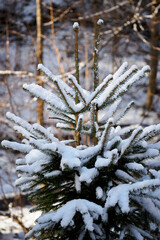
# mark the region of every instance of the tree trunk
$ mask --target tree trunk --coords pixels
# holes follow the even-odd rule
[[[115,34],[113,37],[112,50],[112,71],[113,75],[115,71],[116,71],[117,67],[116,61],[117,57],[117,44],[118,46],[117,41],[118,40],[117,37],[119,37]],[[118,17],[116,9],[115,10],[113,13],[114,20],[117,21]],[[113,0],[113,5],[116,6],[117,4],[116,0]]]
[[[154,16],[153,12],[154,14],[155,9],[158,5],[158,0],[152,0],[152,15],[151,32],[151,47],[150,64],[151,70],[150,75],[148,88],[147,95],[146,107],[149,111],[150,110],[153,108],[153,97],[156,91],[156,79],[158,64],[158,50],[157,50],[153,47],[156,47],[158,43],[158,23],[156,22],[157,16],[158,18],[158,13]]]
[[[36,0],[36,14],[37,32],[37,56],[38,64],[40,64],[42,63],[43,53],[42,33],[42,4],[41,0]],[[37,122],[41,125],[43,125],[43,114],[44,104],[42,100],[40,99],[38,99],[37,110]],[[41,86],[43,86],[43,81],[39,78],[37,77],[38,84]],[[41,73],[39,72],[37,72],[37,76],[41,76]]]

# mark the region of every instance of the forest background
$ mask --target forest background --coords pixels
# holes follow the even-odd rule
[[[160,109],[160,70],[159,62],[160,42],[160,4],[159,0],[130,0],[122,1],[114,0],[110,1],[104,0],[79,0],[75,1],[67,0],[0,0],[0,43],[0,141],[4,139],[13,140],[17,140],[22,137],[13,132],[11,123],[6,118],[6,112],[10,111],[32,123],[36,121],[45,126],[52,126],[60,139],[64,137],[64,133],[54,128],[53,120],[50,119],[45,107],[41,101],[31,97],[23,91],[22,87],[24,83],[28,83],[37,82],[47,88],[54,88],[50,83],[37,72],[37,64],[42,63],[51,70],[54,74],[60,76],[65,82],[69,73],[75,73],[74,58],[74,36],[72,26],[76,20],[80,25],[79,38],[80,82],[87,89],[91,89],[93,84],[93,74],[92,70],[93,62],[93,54],[96,22],[101,17],[104,21],[101,32],[102,32],[99,57],[99,67],[101,80],[107,73],[113,73],[124,61],[128,61],[129,65],[136,64],[141,67],[147,64],[151,66],[151,71],[150,76],[134,87],[125,98],[126,101],[135,100],[135,108],[125,120],[122,125],[134,124],[140,124],[146,126],[151,124],[159,123]],[[26,219],[27,211],[26,205],[30,204],[26,199],[14,185],[16,177],[15,168],[15,160],[17,156],[9,151],[2,150],[0,146],[0,221],[4,222],[0,225],[1,239],[19,239],[23,239],[23,230],[25,233],[32,222]]]

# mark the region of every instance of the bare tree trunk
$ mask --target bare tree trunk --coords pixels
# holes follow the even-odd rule
[[[42,1],[40,0],[36,0],[36,13],[37,31],[37,54],[38,64],[40,64],[42,63],[43,53],[42,34]],[[40,99],[38,99],[37,110],[37,122],[41,125],[43,125],[44,119],[43,121],[43,116],[44,104],[42,100]],[[43,86],[43,81],[39,78],[37,78],[38,84],[41,86]],[[41,76],[41,73],[39,72],[37,72],[37,76]]]
[[[153,12],[154,14],[155,9],[158,5],[158,0],[152,0],[152,15],[151,32],[151,47],[150,64],[151,70],[150,75],[148,88],[147,95],[146,108],[149,110],[151,110],[153,106],[153,97],[156,92],[156,79],[158,63],[158,50],[157,50],[153,47],[156,47],[158,42],[158,24],[156,20],[158,16],[158,14],[157,14],[154,16]]]
[[[117,68],[116,64],[116,60],[117,56],[116,57],[117,53],[117,39],[118,41],[117,37],[119,36],[115,35],[113,36],[112,51],[112,72],[113,74],[116,70],[116,66]],[[115,10],[113,13],[114,20],[117,20],[118,17],[116,9]],[[115,7],[117,5],[116,0],[113,0],[113,3]]]
[[[52,4],[50,4],[50,12],[51,26],[53,41],[53,46],[55,50],[58,64],[58,66],[61,76],[62,74],[62,78],[65,82],[65,72],[62,62],[59,50],[56,43],[55,31],[54,24],[54,12]]]
[[[9,28],[8,17],[7,15],[6,28],[6,69],[10,69],[10,55],[9,50],[10,46],[9,35]],[[10,87],[10,85],[8,81],[8,76],[5,76],[4,81],[5,79],[5,84],[7,88],[9,100],[11,111],[15,114],[14,104],[13,102],[12,93]]]

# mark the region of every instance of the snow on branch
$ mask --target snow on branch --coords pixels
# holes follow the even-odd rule
[[[34,137],[34,135],[33,135],[28,131],[22,127],[20,126],[14,126],[14,130],[21,134],[22,136],[29,140],[31,138],[29,137]]]
[[[65,112],[67,111],[66,107],[63,103],[61,99],[54,94],[45,89],[38,85],[33,83],[34,84],[25,84],[24,83],[23,88],[28,91],[34,96],[43,100],[54,108],[57,109],[58,109]]]
[[[134,153],[131,155],[127,156],[127,160],[132,160],[141,161],[145,159],[152,159],[158,156],[159,156],[159,151],[156,149],[152,149],[150,148],[146,150],[147,151],[143,153],[139,153],[135,154]]]
[[[143,240],[145,236],[146,237],[149,239],[152,239],[153,240],[153,238],[148,232],[144,231],[143,230],[139,228],[134,226],[135,225],[130,225],[129,224],[128,229],[131,233],[134,238],[135,236],[135,239],[141,240],[142,239]]]
[[[6,116],[7,118],[16,124],[20,126],[26,130],[31,133],[33,133],[33,129],[32,125],[28,123],[28,122],[12,113],[8,112],[7,111]]]
[[[63,112],[61,112],[56,109],[56,110],[51,107],[51,106],[47,108],[52,114],[53,112],[53,116],[49,117],[51,119],[56,119],[61,121],[72,125],[75,126],[75,118],[73,114],[72,117],[68,114]]]
[[[59,128],[63,130],[74,131],[75,131],[75,128],[71,126],[69,125],[71,124],[68,124],[59,122],[56,124],[56,128]],[[66,122],[66,121],[65,120],[65,122]]]
[[[81,113],[78,117],[77,125],[76,128],[76,132],[81,132],[81,131],[83,127],[83,116]]]
[[[98,156],[96,161],[95,163],[95,167],[98,169],[107,168],[105,167],[109,168],[111,165],[112,164],[116,164],[118,159],[118,154],[117,149],[114,149],[110,151],[106,151],[104,154],[104,157],[102,157]]]
[[[36,123],[34,124],[33,125],[33,129],[37,132],[44,138],[52,142],[53,141],[59,142],[59,140],[55,137],[54,136],[50,131],[37,123]]]
[[[42,64],[38,64],[38,70],[41,70],[49,79],[53,81],[54,85],[56,81],[59,81],[60,83],[63,87],[67,93],[72,94],[70,95],[74,97],[75,93],[74,92],[64,81],[52,74],[52,72]]]
[[[97,86],[97,87],[89,97],[88,102],[88,104],[94,100],[97,96],[103,92],[108,85],[113,79],[113,75],[111,74],[110,74],[106,77],[105,77],[101,84]]]
[[[128,62],[124,62],[114,74],[113,77],[115,79],[119,78],[125,71],[128,66]]]
[[[25,144],[18,143],[16,142],[12,142],[5,140],[3,140],[1,144],[2,144],[3,147],[13,149],[11,150],[18,151],[23,153],[27,153],[30,152],[33,148],[32,146]]]
[[[124,140],[121,148],[121,158],[122,158],[132,145],[137,138],[143,131],[142,127],[140,127],[134,130],[129,138],[129,139]]]
[[[119,99],[113,103],[111,108],[109,108],[109,109],[99,121],[99,124],[103,125],[104,124],[105,124],[108,119],[113,117],[114,114],[117,110],[121,102],[121,99]],[[115,123],[115,120],[114,121]]]
[[[130,211],[129,202],[129,194],[130,194],[139,190],[142,190],[149,187],[151,188],[152,187],[160,186],[160,179],[151,179],[149,180],[143,180],[145,181],[138,182],[131,184],[121,184],[117,186],[112,188],[108,193],[107,199],[105,205],[106,212],[110,207],[116,206],[117,202],[120,208],[123,213],[127,213]]]
[[[109,85],[105,90],[100,96],[97,101],[99,109],[102,109],[111,97],[113,97],[117,90],[120,89],[121,89],[121,87],[129,78],[136,70],[137,72],[137,66],[133,65],[133,66],[118,78],[113,81],[113,84]]]
[[[64,103],[67,107],[68,108],[70,109],[71,113],[79,112],[82,109],[83,105],[81,103],[77,104],[75,104],[75,100],[68,95],[67,94],[64,89],[62,83],[61,85],[60,81],[55,80],[55,84],[60,94],[61,98],[62,98]]]
[[[122,119],[127,113],[134,105],[134,103],[132,100],[123,111],[122,109],[122,112],[116,117],[115,118],[114,123],[116,123]]]
[[[101,140],[100,141],[102,145],[102,151],[103,151],[107,140],[107,136],[108,138],[110,128],[113,122],[113,120],[111,117],[106,124],[105,127],[105,128],[102,134]]]
[[[82,88],[78,83],[76,79],[73,75],[69,75],[69,79],[72,83],[78,93],[82,100],[86,105],[87,102],[87,98],[86,100],[87,94],[84,92],[88,92]]]
[[[38,224],[34,227],[32,229],[26,236],[26,238],[27,238],[31,237],[34,231],[37,231],[37,229],[42,227],[46,228],[48,224],[49,221],[51,225],[53,225],[59,223],[60,223],[61,227],[65,228],[68,226],[73,226],[74,224],[74,218],[77,212],[79,212],[82,216],[83,221],[86,229],[90,232],[94,232],[94,221],[101,217],[103,212],[103,208],[101,206],[94,203],[86,200],[84,199],[76,199],[68,202],[63,206],[56,211],[47,213],[38,218],[37,221]]]
[[[145,66],[131,77],[127,80],[129,81],[124,82],[124,86],[123,84],[122,87],[118,90],[114,96],[114,99],[116,99],[120,96],[121,96],[135,83],[145,76],[145,72],[146,73],[150,71],[150,67],[149,66]]]
[[[160,124],[156,124],[158,125],[153,125],[149,126],[144,129],[142,135],[141,133],[140,140],[144,139],[142,140],[150,140],[148,139],[152,138],[160,133]]]

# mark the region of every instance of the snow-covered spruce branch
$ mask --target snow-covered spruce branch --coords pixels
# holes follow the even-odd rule
[[[129,194],[131,194],[142,189],[147,189],[148,187],[152,188],[153,187],[160,186],[160,179],[153,179],[151,180],[146,180],[139,182],[138,182],[131,184],[124,184],[114,187],[108,192],[108,196],[107,200],[105,204],[105,208],[106,210],[114,206],[118,203],[119,206],[122,212],[128,212],[130,211],[129,202]]]
[[[36,96],[36,97],[41,99],[46,102],[46,103],[50,105],[55,109],[59,110],[60,111],[66,112],[67,111],[66,107],[63,103],[61,99],[59,98],[54,94],[50,92],[49,92],[45,89],[38,85],[33,83],[34,84],[25,84],[23,85],[23,89],[27,90],[29,92],[34,96]]]
[[[77,82],[76,78],[72,75],[71,76],[70,74],[69,79],[72,83],[79,95],[84,103],[86,104],[86,95],[84,90]]]
[[[103,208],[100,206],[84,199],[76,199],[68,202],[62,207],[55,212],[50,212],[40,217],[37,221],[38,224],[34,227],[32,229],[26,236],[27,239],[31,237],[35,232],[38,237],[40,231],[42,227],[47,229],[54,223],[56,224],[60,222],[61,228],[65,228],[69,226],[73,226],[74,224],[73,220],[72,220],[78,211],[82,216],[82,217],[85,227],[80,233],[79,240],[81,235],[83,235],[83,232],[89,231],[90,235],[91,235],[91,239],[95,239],[93,232],[94,228],[95,228],[94,221],[101,217],[103,212]],[[101,231],[101,235],[103,234],[102,229]],[[48,222],[50,222],[49,226]],[[100,230],[101,228],[99,228],[99,232]]]
[[[42,64],[39,64],[38,66],[38,70],[42,71],[47,78],[52,81],[53,81],[54,85],[56,83],[54,82],[59,82],[60,85],[64,87],[62,88],[64,88],[66,92],[70,94],[74,97],[74,91],[62,80],[58,77],[52,74],[53,73]]]

